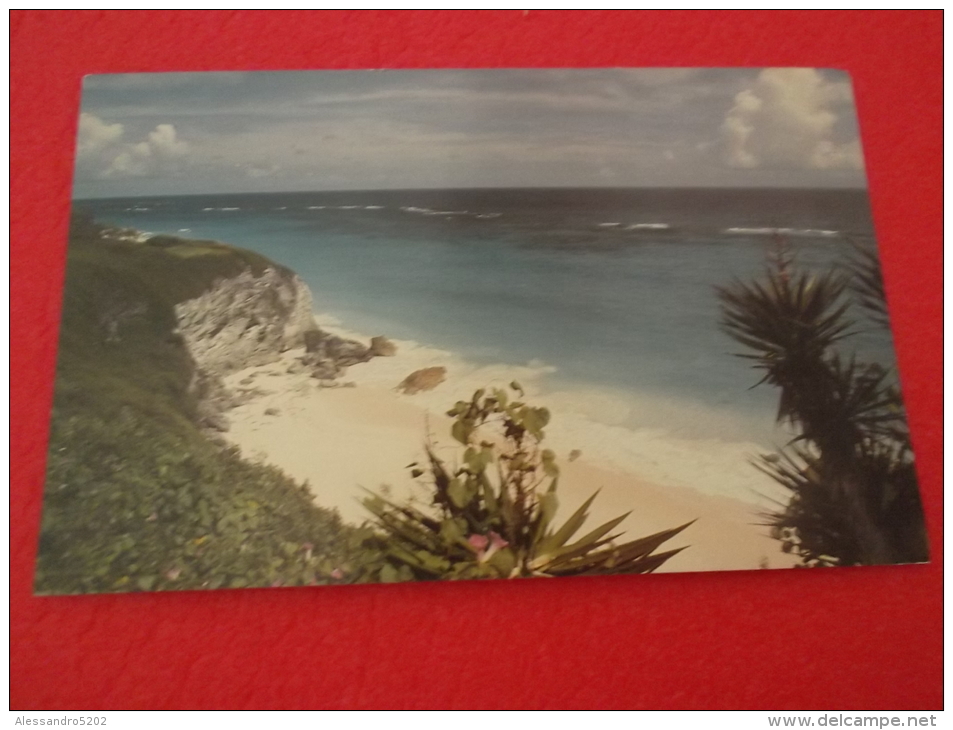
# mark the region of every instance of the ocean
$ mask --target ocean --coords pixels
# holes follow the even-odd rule
[[[721,330],[715,287],[761,276],[781,234],[792,248],[798,265],[818,272],[849,262],[853,242],[874,245],[868,195],[862,190],[712,189],[492,189],[319,192],[82,200],[74,203],[101,221],[151,232],[217,240],[254,250],[296,271],[312,287],[317,312],[367,336],[382,335],[448,351],[475,365],[528,365],[538,373],[539,403],[546,405],[546,395],[614,433],[649,433],[684,443],[745,443],[750,450],[775,448],[790,436],[774,426],[778,393],[768,386],[754,387],[760,377],[738,354],[742,349]],[[858,335],[844,344],[863,358],[894,367],[890,334],[874,328],[856,311]]]

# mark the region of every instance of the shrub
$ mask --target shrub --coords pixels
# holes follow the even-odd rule
[[[800,434],[778,454],[764,455],[756,465],[790,493],[790,502],[765,515],[775,537],[808,566],[921,562],[927,559],[926,534],[906,420],[898,387],[888,371],[879,364],[859,362],[855,356],[846,357],[837,350],[854,332],[854,321],[849,318],[851,289],[873,323],[887,327],[886,310],[878,259],[872,251],[861,248],[850,273],[832,269],[819,276],[796,270],[784,246],[761,282],[739,283],[717,290],[722,303],[722,323],[728,334],[751,351],[744,354],[763,375],[761,381],[779,389],[778,421],[792,425]]]
[[[460,466],[453,467],[437,456],[432,445],[427,445],[427,464],[410,464],[412,476],[422,481],[432,496],[432,505],[422,510],[411,504],[398,504],[373,493],[364,502],[386,537],[376,543],[388,560],[380,572],[380,580],[499,578],[637,573],[652,572],[682,548],[656,553],[657,548],[686,528],[688,524],[627,543],[616,543],[621,534],[615,530],[628,513],[610,521],[573,540],[585,521],[595,493],[560,526],[556,527],[558,468],[554,452],[541,447],[550,413],[511,398],[506,389],[477,390],[469,401],[459,401],[448,413],[454,420],[450,434],[463,448]],[[514,382],[509,389],[522,397],[520,385]]]
[[[143,246],[111,235],[109,230],[80,215],[71,230],[63,319],[35,583],[37,593],[72,593],[358,582],[377,576],[380,566],[374,551],[362,546],[370,531],[344,524],[336,512],[315,505],[310,491],[273,467],[251,462],[211,441],[199,426],[197,412],[199,372],[176,333],[175,303],[205,289],[218,277],[243,270],[251,255],[223,246],[228,255],[201,266],[199,257],[183,262],[166,248]]]

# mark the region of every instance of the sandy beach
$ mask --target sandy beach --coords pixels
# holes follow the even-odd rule
[[[396,501],[415,495],[426,499],[426,488],[411,479],[407,465],[423,458],[427,440],[452,464],[460,446],[449,437],[450,420],[444,413],[457,400],[469,398],[477,387],[503,387],[517,378],[526,390],[529,403],[549,405],[534,399],[537,378],[547,371],[543,365],[474,367],[451,354],[398,341],[398,354],[351,366],[332,388],[304,372],[288,373],[300,351],[288,351],[277,362],[232,373],[225,384],[236,393],[245,393],[245,402],[229,411],[230,430],[224,435],[248,457],[274,464],[298,480],[306,481],[318,504],[337,509],[344,520],[358,524],[369,517],[360,502],[364,489],[388,491]],[[661,571],[724,570],[788,567],[795,563],[759,525],[758,504],[717,494],[704,494],[663,475],[669,473],[647,461],[645,470],[625,469],[626,461],[606,458],[609,438],[585,438],[578,418],[565,418],[561,427],[558,408],[547,431],[547,444],[557,452],[561,470],[558,519],[564,519],[597,489],[601,491],[590,509],[589,528],[627,512],[632,512],[620,526],[628,540],[697,519],[695,523],[670,543],[671,547],[690,546],[663,566]],[[447,368],[447,379],[432,390],[409,396],[395,388],[410,372],[435,365]],[[713,460],[701,451],[687,473],[712,474]],[[318,319],[321,328],[366,341],[334,326],[332,321]],[[658,448],[661,440],[650,433],[645,448]],[[568,454],[576,448],[582,453],[570,463]],[[741,469],[755,471],[742,461]]]

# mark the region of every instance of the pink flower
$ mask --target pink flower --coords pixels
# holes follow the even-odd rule
[[[176,580],[181,573],[181,570],[177,568],[172,568],[165,572],[165,576],[168,580],[172,581]]]
[[[481,553],[487,548],[489,541],[486,536],[478,534],[473,534],[468,537],[468,542],[472,548]]]
[[[339,579],[343,578],[344,574],[343,573],[339,568],[335,568],[330,572],[331,577],[335,579]]]
[[[280,579],[276,579],[271,585],[273,588],[282,586],[282,582]]]
[[[468,543],[477,553],[478,562],[483,563],[487,561],[499,550],[508,546],[508,542],[495,532],[490,531],[488,536],[477,534],[470,535],[468,539]]]

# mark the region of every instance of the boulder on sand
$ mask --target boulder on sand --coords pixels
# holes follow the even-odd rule
[[[370,357],[381,356],[389,357],[396,355],[397,347],[393,342],[382,336],[376,336],[371,338],[370,342],[369,353]]]
[[[314,329],[304,333],[305,356],[302,360],[308,364],[314,364],[329,361],[337,367],[342,368],[367,361],[371,357],[370,350],[361,343],[326,333],[318,329]]]
[[[421,369],[414,372],[409,375],[397,386],[397,390],[409,395],[424,391],[431,390],[441,383],[446,379],[446,368],[441,366],[435,366]]]
[[[325,333],[317,329],[311,329],[304,333],[303,338],[306,352],[310,353],[317,352],[321,344],[325,337]]]

